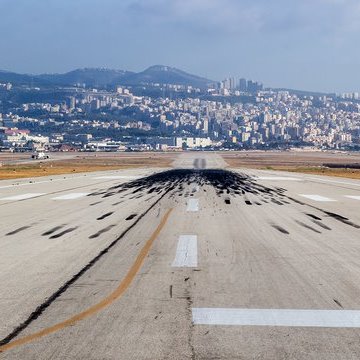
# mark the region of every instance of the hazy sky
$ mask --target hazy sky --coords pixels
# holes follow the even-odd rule
[[[158,64],[170,65],[217,81],[229,75],[263,81],[266,86],[280,86],[312,90],[337,91],[360,91],[360,0],[0,0],[0,69],[22,72],[40,73],[45,72],[64,72],[79,67],[105,67],[140,71],[151,65]]]

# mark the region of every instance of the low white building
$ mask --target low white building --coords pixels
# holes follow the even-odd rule
[[[207,137],[208,138],[196,137],[177,137],[176,140],[176,144],[175,146],[179,148],[185,147],[190,148],[201,148],[209,146],[211,146],[213,143],[211,139]]]

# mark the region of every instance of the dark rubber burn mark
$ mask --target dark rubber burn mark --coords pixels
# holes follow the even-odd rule
[[[112,215],[113,213],[114,212],[109,212],[97,218],[97,220],[102,220]]]
[[[276,204],[279,205],[283,205],[283,203],[273,198],[271,198],[271,201]]]
[[[300,221],[296,220],[295,221],[296,223],[316,233],[322,234],[321,233],[321,232],[311,226],[304,223]]]
[[[303,202],[291,197],[287,197],[288,199],[300,205],[307,205],[312,207],[314,207]]]
[[[272,224],[271,226],[282,233],[285,234],[289,235],[289,232],[287,230],[280,226],[275,224]]]
[[[31,227],[32,226],[25,226],[18,228],[12,231],[7,233],[6,236],[9,236],[14,235],[18,233]]]
[[[75,227],[67,229],[66,229],[63,231],[57,234],[51,236],[50,239],[55,239],[60,237],[68,233],[72,232],[78,228],[79,227]]]
[[[213,187],[217,195],[228,194],[230,199],[233,196],[245,196],[249,194],[256,196],[259,203],[264,199],[274,199],[276,205],[285,205],[280,200],[285,197],[283,188],[270,188],[260,184],[251,176],[241,173],[218,169],[205,169],[201,167],[207,165],[199,159],[195,164],[196,169],[177,169],[169,170],[153,174],[143,178],[137,179],[108,188],[97,192],[93,192],[90,196],[95,196],[99,195],[103,197],[117,196],[122,197],[136,194],[136,198],[150,194],[162,194],[165,192],[172,192],[172,196],[181,196],[190,197],[193,192],[185,191],[184,186],[198,186],[202,188],[206,185]]]
[[[112,228],[116,226],[115,225],[111,225],[107,227],[98,231],[98,232],[90,236],[89,235],[89,239],[93,239],[98,237],[102,234],[107,232],[112,229]]]
[[[336,299],[333,299],[333,300],[339,307],[343,308],[342,304]]]
[[[321,220],[319,221],[323,220],[319,217],[313,214],[307,213],[305,214],[313,219],[317,220]]]
[[[355,224],[352,222],[347,218],[335,213],[324,211],[325,214],[343,223],[353,227],[359,229],[360,227],[359,225]]]
[[[43,233],[42,236],[46,236],[50,235],[59,230],[64,226],[57,226]]]
[[[360,229],[360,226],[354,223],[347,218],[341,215],[324,210],[313,205],[307,204],[299,201],[291,197],[287,196],[288,199],[291,200],[296,203],[307,206],[318,211],[322,212],[323,214],[328,216],[347,225],[351,226],[357,229]]]
[[[132,214],[130,215],[125,219],[126,221],[131,220],[137,216],[137,214]]]
[[[313,220],[315,219],[311,220],[317,225],[323,228],[324,229],[328,230],[332,230],[331,228],[321,222],[317,220]]]
[[[102,203],[102,201],[98,201],[98,202],[91,203],[90,206],[94,206],[98,204]]]
[[[90,269],[106,254],[133,228],[137,225],[140,220],[152,209],[158,204],[169,191],[167,191],[158,199],[143,213],[139,216],[137,220],[126,229],[110,244],[102,250],[86,265],[77,273],[69,280],[65,283],[56,291],[33,311],[25,321],[21,323],[10,333],[4,338],[0,340],[0,346],[7,344],[21,333],[34,321],[41,316],[44,311],[57,299],[73,284]]]

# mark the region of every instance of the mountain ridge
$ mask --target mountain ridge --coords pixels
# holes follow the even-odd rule
[[[210,84],[214,83],[214,81],[195,75],[186,72],[177,68],[164,65],[153,65],[140,72],[135,72],[124,70],[101,68],[78,68],[65,73],[45,73],[36,75],[30,74],[20,74],[15,72],[0,70],[0,82],[10,82],[16,85],[41,86],[41,85],[56,86],[69,86],[86,84],[86,86],[96,86],[105,87],[119,85],[130,85],[137,86],[151,83],[184,85],[196,87],[205,88]]]

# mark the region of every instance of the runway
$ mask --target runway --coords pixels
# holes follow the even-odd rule
[[[229,168],[219,154],[195,152],[182,154],[174,161],[174,170],[151,169],[127,170],[0,182],[1,235],[0,288],[1,321],[0,326],[0,359],[358,359],[360,355],[360,181],[280,172]]]

